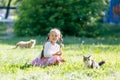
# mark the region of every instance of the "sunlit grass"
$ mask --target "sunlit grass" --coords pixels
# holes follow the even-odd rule
[[[45,37],[44,37],[38,36],[40,37],[17,37],[10,39],[4,40],[0,40],[0,80],[118,80],[120,79],[119,75],[120,75],[120,38],[95,38],[97,39],[90,38],[86,38],[68,37],[64,37],[64,42],[63,42],[65,46],[61,49],[63,49],[63,55],[66,60],[67,61],[60,66],[57,66],[55,65],[43,68],[39,67],[32,67],[20,68],[25,65],[23,64],[29,63],[39,54],[42,49],[42,43],[43,45],[45,41]],[[92,55],[95,61],[98,62],[102,60],[106,60],[106,64],[104,65],[99,69],[88,69],[84,68],[82,60],[82,56],[85,55]],[[37,39],[37,43],[34,49],[23,49],[19,48],[15,49],[11,49],[15,46],[15,43],[21,40],[28,40],[31,38]]]

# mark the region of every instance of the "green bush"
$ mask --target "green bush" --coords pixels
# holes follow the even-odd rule
[[[56,27],[60,29],[64,35],[69,35],[80,36],[89,34],[90,31],[91,33],[92,36],[92,32],[97,28],[90,28],[89,30],[89,26],[91,25],[100,18],[101,15],[103,15],[103,11],[106,7],[106,1],[108,1],[109,0],[104,1],[106,0],[34,0],[22,0],[19,11],[19,19],[16,21],[14,29],[15,34],[19,36],[29,36],[42,35],[46,35],[50,29]]]
[[[108,37],[120,37],[120,24],[107,24],[107,23],[98,23],[91,26],[86,27],[86,31],[87,31],[86,34],[84,36],[87,36],[87,37],[105,37],[108,36]],[[82,35],[83,36],[83,35]]]
[[[99,36],[106,36],[115,37],[119,37],[120,39],[120,24],[99,24],[99,26],[100,28],[96,31],[99,32]],[[98,26],[97,24],[96,26]]]
[[[0,31],[5,31],[6,29],[6,25],[5,24],[0,22]]]

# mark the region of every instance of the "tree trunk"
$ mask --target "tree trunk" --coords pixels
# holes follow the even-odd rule
[[[9,0],[6,10],[5,20],[6,19],[7,19],[9,14],[10,4],[12,0]]]

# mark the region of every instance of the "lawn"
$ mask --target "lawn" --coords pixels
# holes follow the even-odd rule
[[[36,66],[30,67],[26,67],[22,68],[26,63],[30,63],[40,52],[42,49],[42,43],[43,45],[45,41],[45,37],[39,36],[36,37],[16,37],[9,39],[4,39],[6,40],[1,39],[0,42],[0,80],[120,80],[120,38],[107,37],[105,38],[94,38],[74,37],[64,37],[64,47],[62,48],[63,50],[63,55],[66,60],[67,61],[60,66],[55,65],[47,67],[34,67]],[[89,69],[84,67],[83,64],[83,60],[82,62],[83,55],[92,55],[95,61],[98,62],[102,60],[106,60],[106,64],[104,65],[99,69]],[[32,38],[37,40],[37,43],[33,49],[23,49],[19,48],[15,49],[12,49],[18,41],[23,40],[28,40]]]

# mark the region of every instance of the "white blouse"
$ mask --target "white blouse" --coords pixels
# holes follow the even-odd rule
[[[46,42],[44,46],[44,57],[52,57],[53,55],[54,54],[58,52],[59,50],[60,52],[60,47],[57,43],[54,45],[50,42]],[[41,55],[41,52],[38,57],[39,59]]]
[[[44,48],[44,57],[52,57],[53,55],[54,54],[59,51],[60,51],[60,47],[57,43],[54,45],[50,42],[46,42]]]

